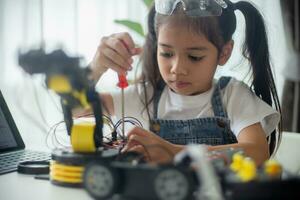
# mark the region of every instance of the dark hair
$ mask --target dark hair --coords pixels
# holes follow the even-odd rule
[[[236,18],[234,10],[238,10],[242,12],[244,16],[246,25],[245,33],[245,40],[243,46],[243,56],[250,62],[252,69],[252,81],[251,88],[257,96],[270,105],[274,104],[277,111],[281,112],[280,105],[273,77],[270,63],[268,41],[264,21],[262,16],[258,10],[253,5],[248,2],[244,1],[233,3],[227,0],[228,8],[224,9],[222,15],[218,17],[190,17],[185,15],[181,7],[178,7],[171,16],[166,16],[156,13],[154,6],[150,10],[148,18],[148,34],[147,34],[142,57],[142,78],[144,85],[146,82],[150,83],[154,90],[154,94],[150,99],[146,98],[145,106],[149,117],[148,105],[152,102],[153,98],[160,82],[163,81],[159,71],[156,54],[157,54],[157,38],[158,28],[163,24],[168,23],[174,19],[178,23],[184,22],[184,25],[190,30],[195,32],[204,34],[211,43],[215,45],[219,52],[220,52],[224,44],[232,40],[232,36],[236,29]],[[276,145],[276,130],[268,137],[269,143],[270,154],[274,152]],[[277,141],[280,142],[281,138],[281,121],[278,127],[279,136]],[[147,95],[146,90],[144,95]]]

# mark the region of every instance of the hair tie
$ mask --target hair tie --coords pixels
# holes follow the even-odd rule
[[[237,4],[232,2],[229,0],[224,1],[226,2],[228,6],[228,10],[229,9],[233,11],[237,10],[238,9],[236,5]]]

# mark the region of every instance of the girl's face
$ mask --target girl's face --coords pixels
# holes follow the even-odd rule
[[[159,69],[163,79],[170,88],[175,92],[182,95],[194,95],[202,93],[210,89],[212,85],[212,81],[218,64],[219,64],[218,53],[217,49],[205,36],[194,33],[187,29],[187,27],[178,25],[172,23],[170,24],[163,25],[159,28],[158,35],[158,42],[157,57]]]

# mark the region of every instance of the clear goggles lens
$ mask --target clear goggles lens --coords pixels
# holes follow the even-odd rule
[[[223,0],[155,0],[155,6],[156,12],[157,12],[164,15],[171,15],[175,9],[177,5],[177,4],[181,3],[184,11],[188,16],[198,16],[202,17],[209,16],[220,16],[222,13],[222,9],[228,8],[227,7],[227,3]]]

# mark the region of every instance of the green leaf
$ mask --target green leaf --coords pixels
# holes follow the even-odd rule
[[[129,20],[114,20],[115,23],[123,25],[134,31],[143,37],[145,36],[144,33],[142,26],[140,23]]]
[[[148,7],[148,10],[150,8],[154,0],[143,0],[144,4]]]

